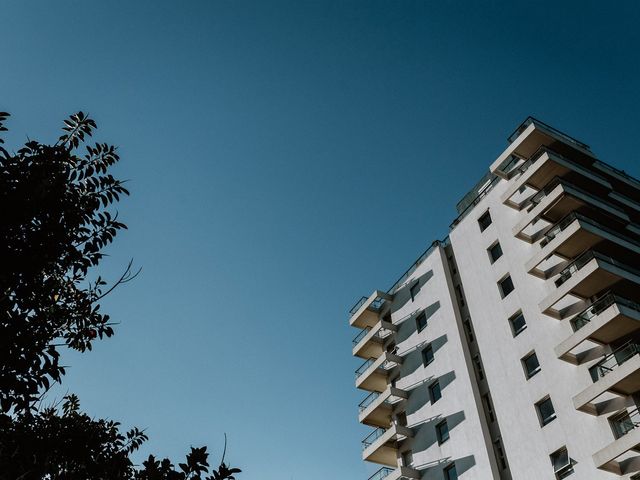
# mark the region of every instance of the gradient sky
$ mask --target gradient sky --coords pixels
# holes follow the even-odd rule
[[[289,480],[366,479],[377,468],[360,461],[360,441],[369,431],[357,423],[357,404],[365,395],[352,386],[358,362],[350,355],[354,330],[347,325],[348,309],[361,295],[389,287],[433,239],[445,237],[457,203],[506,146],[506,137],[530,114],[590,144],[601,158],[640,177],[637,140],[640,135],[640,1],[521,2],[229,0],[190,2],[5,1],[0,4],[0,110],[10,111],[10,146],[30,138],[56,140],[63,117],[82,108],[99,123],[98,139],[119,145],[122,160],[115,173],[130,180],[131,197],[120,205],[120,215],[131,228],[118,238],[101,273],[114,280],[131,256],[144,271],[137,279],[111,295],[102,307],[120,324],[113,339],[99,343],[91,354],[64,356],[70,366],[62,391],[77,392],[87,412],[145,428],[151,439],[141,451],[179,458],[190,446],[209,445],[217,460],[225,431],[229,436],[229,460],[246,471],[238,479]]]

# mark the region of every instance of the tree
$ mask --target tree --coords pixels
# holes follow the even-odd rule
[[[207,447],[193,448],[176,470],[168,458],[160,461],[150,456],[140,469],[135,467],[130,456],[148,437],[136,427],[123,434],[117,422],[91,418],[79,410],[79,399],[74,395],[66,396],[61,407],[38,408],[41,397],[56,382],[61,382],[66,370],[59,362],[62,347],[83,351],[91,350],[93,341],[112,336],[114,332],[109,316],[100,311],[99,301],[116,287],[135,278],[130,262],[118,281],[109,288],[101,277],[88,277],[104,256],[103,250],[125,226],[112,209],[122,197],[129,194],[122,181],[113,177],[108,170],[120,160],[115,147],[104,143],[87,144],[97,124],[81,111],[65,120],[62,134],[54,145],[49,145],[30,140],[14,154],[6,150],[0,137],[0,479],[118,479],[171,480],[200,479],[209,471]],[[223,457],[220,466],[207,479],[215,480],[232,479],[241,470],[227,467]],[[10,115],[0,111],[0,132],[7,131],[3,124]]]

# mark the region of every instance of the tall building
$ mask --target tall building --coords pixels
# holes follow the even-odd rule
[[[490,171],[458,205],[458,214],[445,241],[436,241],[388,291],[375,291],[352,307],[349,323],[360,331],[353,342],[353,354],[365,361],[356,372],[355,384],[365,397],[359,405],[359,421],[372,429],[363,441],[362,458],[381,467],[370,479],[519,480],[562,479],[640,479],[640,352],[640,181],[596,158],[589,146],[530,117],[509,137],[509,145],[490,167]]]

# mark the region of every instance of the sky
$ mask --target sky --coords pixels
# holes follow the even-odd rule
[[[95,139],[118,145],[122,160],[113,173],[128,180],[132,194],[117,207],[129,229],[118,237],[99,273],[114,281],[131,257],[143,273],[105,299],[102,307],[118,324],[114,338],[98,343],[90,354],[66,353],[67,375],[53,397],[75,391],[87,413],[143,428],[150,437],[136,459],[152,454],[179,459],[192,446],[208,445],[215,464],[228,434],[228,460],[245,471],[238,479],[287,480],[366,479],[378,468],[360,461],[360,442],[370,430],[357,423],[357,405],[366,394],[354,389],[354,371],[361,363],[351,357],[351,341],[357,332],[348,325],[348,310],[359,297],[390,286],[433,240],[446,237],[457,203],[507,145],[506,138],[530,114],[589,144],[600,158],[640,177],[636,140],[640,137],[640,3],[635,1],[497,2],[338,0],[63,2],[7,1],[0,3],[0,110],[10,111],[8,143],[16,148],[28,138],[55,142],[64,118],[79,109],[89,113],[100,126]]]

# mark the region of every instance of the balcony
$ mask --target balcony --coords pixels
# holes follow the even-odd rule
[[[589,146],[536,119],[528,117],[509,138],[510,144],[508,148],[494,161],[490,168],[491,172],[505,179],[510,179],[513,175],[513,171],[509,168],[513,165],[508,161],[514,155],[526,159],[531,158],[540,147],[544,146],[562,153],[569,150],[573,152],[577,152],[582,156],[593,159],[593,155],[590,150]]]
[[[545,232],[540,243],[542,248],[533,258],[528,261],[525,267],[530,274],[543,278],[548,278],[554,274],[554,267],[545,270],[541,265],[553,255],[564,258],[575,258],[584,251],[589,250],[599,244],[605,242],[610,253],[620,255],[636,254],[640,256],[640,242],[608,226],[589,217],[576,212],[571,212],[556,224]]]
[[[414,469],[409,467],[402,466],[394,469],[387,467],[383,467],[371,476],[368,480],[393,480],[416,479],[420,479],[420,472]]]
[[[389,385],[383,393],[373,392],[362,401],[359,406],[359,422],[367,425],[388,428],[391,424],[391,416],[394,404],[408,398],[408,392]]]
[[[637,408],[630,412],[626,412],[610,421],[615,434],[616,440],[593,455],[593,459],[597,468],[619,475],[625,475],[640,470],[640,458],[636,455],[630,457],[629,455],[632,451],[637,452],[640,448],[640,413]]]
[[[595,296],[615,285],[617,293],[628,298],[636,298],[640,291],[640,271],[633,268],[612,258],[593,251],[587,251],[563,269],[555,280],[556,289],[549,294],[539,305],[541,311],[550,316],[560,319],[571,313],[575,305],[565,305],[566,302],[560,302],[568,295],[582,299],[587,299]]]
[[[373,327],[379,320],[380,309],[385,301],[391,301],[394,296],[381,291],[376,290],[368,297],[362,297],[350,310],[351,317],[349,321],[350,325],[359,328]]]
[[[569,337],[555,348],[556,355],[561,359],[577,365],[592,360],[591,354],[594,349],[576,355],[570,352],[587,340],[603,345],[610,344],[630,333],[640,328],[640,304],[610,293],[601,298],[570,320],[575,333]]]
[[[413,437],[413,431],[409,427],[393,424],[388,429],[378,428],[372,432],[362,441],[363,449],[362,456],[363,460],[393,467],[397,467],[398,447],[398,442],[403,439]]]
[[[595,415],[602,414],[605,402],[601,405],[592,402],[605,393],[610,392],[623,397],[628,396],[640,390],[640,345],[633,343],[628,343],[607,355],[597,364],[589,369],[594,383],[573,398],[575,409]]]
[[[596,220],[604,220],[612,216],[622,222],[629,223],[631,219],[622,209],[613,205],[606,200],[598,197],[587,191],[562,179],[556,178],[529,200],[529,205],[524,216],[513,229],[513,235],[530,243],[535,242],[539,237],[538,232],[529,232],[528,229],[540,219],[550,223],[554,224],[573,211],[587,210],[590,212],[590,217]]]
[[[522,209],[524,205],[524,199],[517,199],[513,196],[526,187],[541,190],[556,177],[561,178],[576,172],[580,173],[583,179],[588,179],[590,184],[596,183],[608,190],[612,189],[612,185],[607,180],[576,163],[552,151],[545,147],[541,147],[531,158],[514,169],[512,176],[519,172],[519,177],[512,182],[501,197],[503,203],[518,210]]]
[[[377,358],[383,353],[384,347],[384,341],[397,330],[397,326],[384,320],[379,320],[377,324],[372,328],[368,327],[363,330],[353,339],[353,355],[362,358]]]
[[[356,378],[355,382],[356,388],[374,392],[381,392],[385,391],[388,385],[388,378],[390,369],[403,363],[403,358],[393,353],[385,352],[378,358],[371,358],[365,361],[356,371]]]

